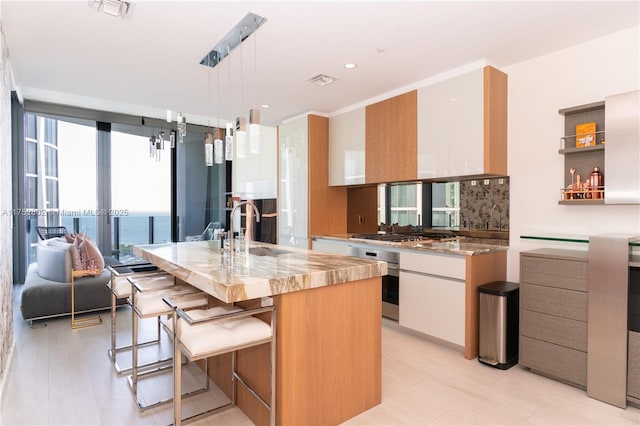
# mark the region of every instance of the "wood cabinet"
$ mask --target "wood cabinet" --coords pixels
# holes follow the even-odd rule
[[[365,183],[379,183],[412,180],[416,179],[417,173],[416,157],[417,153],[417,91],[413,91],[367,106],[365,112],[365,133],[366,141],[365,164]]]
[[[365,108],[364,107],[338,115],[329,118],[329,185],[333,186],[361,184],[365,183]]]
[[[581,387],[587,387],[587,318],[588,252],[552,249],[537,249],[521,253],[519,362],[524,366],[541,373]]]
[[[278,203],[278,244],[300,247],[307,249],[311,248],[310,235],[346,233],[346,187],[328,187],[328,118],[314,115],[309,115],[291,120],[279,126]]]
[[[352,233],[375,233],[378,229],[378,186],[361,186],[348,188],[347,193],[347,232]]]
[[[417,178],[421,179],[489,174],[494,175],[507,175],[507,75],[489,66],[419,89],[417,95]]]

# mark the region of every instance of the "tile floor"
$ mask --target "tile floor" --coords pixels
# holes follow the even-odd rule
[[[344,423],[350,425],[518,425],[589,425],[640,424],[640,409],[629,407],[625,410],[588,398],[583,391],[531,373],[518,366],[505,371],[497,370],[463,358],[461,354],[406,333],[384,320],[383,331],[383,399],[381,404]],[[0,425],[165,425],[171,422],[172,408],[170,404],[138,413],[124,376],[116,376],[106,354],[110,336],[107,312],[101,314],[104,325],[72,331],[68,318],[49,320],[32,328],[21,318],[19,311],[19,286],[14,293],[14,323],[16,344],[0,411]],[[243,425],[252,423],[239,409],[233,408],[200,420],[194,425]],[[130,327],[130,311],[121,308],[118,312],[118,334],[124,344]],[[210,396],[203,395],[189,399],[184,410],[204,405]],[[154,335],[155,325],[147,320],[142,328],[147,338]]]

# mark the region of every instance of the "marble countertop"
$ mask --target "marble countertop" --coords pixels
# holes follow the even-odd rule
[[[210,241],[186,242],[134,246],[133,253],[195,287],[226,303],[253,299],[381,276],[387,274],[387,264],[380,261],[328,254],[288,247],[261,243],[251,243],[249,255],[234,256],[232,263],[228,257],[222,256],[219,249]]]
[[[456,241],[434,242],[415,241],[403,242],[392,242],[364,239],[357,239],[351,238],[353,234],[333,234],[331,235],[321,235],[313,236],[313,238],[326,239],[342,241],[351,243],[355,245],[370,245],[382,248],[388,247],[389,249],[412,250],[469,256],[479,255],[489,253],[508,250],[508,240],[464,237]]]

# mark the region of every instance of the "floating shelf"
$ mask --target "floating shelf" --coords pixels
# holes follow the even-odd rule
[[[558,113],[564,116],[572,114],[589,112],[604,108],[606,102],[602,101],[592,103],[560,109]]]
[[[561,154],[579,153],[582,152],[597,151],[604,150],[605,148],[605,144],[599,144],[597,145],[588,147],[576,148],[570,148],[560,149],[557,151]]]
[[[604,199],[578,199],[574,200],[559,200],[558,203],[560,205],[581,205],[579,204],[586,205],[603,205],[604,203]]]

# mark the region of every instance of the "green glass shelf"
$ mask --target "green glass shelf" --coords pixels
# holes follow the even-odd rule
[[[589,243],[589,237],[576,235],[554,234],[543,234],[539,235],[521,235],[520,238],[523,239],[539,240],[546,241],[569,242],[576,243]],[[629,242],[629,246],[634,247],[640,247],[640,237]]]
[[[573,235],[553,234],[543,234],[541,235],[521,235],[520,238],[523,239],[541,240],[548,241],[570,242],[579,243],[589,243],[589,238],[584,236]]]

